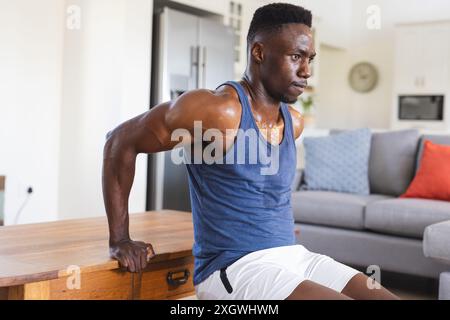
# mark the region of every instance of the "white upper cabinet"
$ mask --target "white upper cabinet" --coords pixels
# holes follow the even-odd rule
[[[170,1],[182,4],[191,7],[199,9],[210,12],[215,14],[224,16],[226,13],[229,0],[170,0]]]
[[[422,39],[423,47],[423,63],[424,67],[422,85],[426,90],[440,92],[448,91],[450,87],[449,75],[450,71],[449,59],[450,55],[450,48],[449,44],[450,38],[450,26],[440,26],[438,27],[434,27],[430,30],[424,29],[423,40]]]
[[[419,76],[422,72],[420,63],[422,55],[422,47],[416,45],[420,32],[420,28],[409,28],[402,28],[397,30],[396,35],[395,66],[395,81],[396,91],[405,92],[416,90],[419,86]]]
[[[316,43],[317,48],[321,44],[341,49],[348,49],[350,46],[350,35],[352,16],[351,17],[352,9],[354,5],[352,0],[319,0],[303,0],[296,3],[311,11],[313,16],[313,26],[320,37]]]
[[[398,93],[413,94],[423,94],[442,93],[448,91],[450,83],[449,79],[450,69],[449,61],[450,55],[450,48],[448,39],[450,39],[450,24],[424,24],[420,25],[407,25],[397,27],[396,34],[395,71],[395,88]]]
[[[246,37],[253,13],[252,6],[252,1],[234,0],[229,0],[227,4],[227,11],[224,20],[225,24],[233,29],[234,33],[234,53],[233,51],[235,66],[234,75],[234,79],[237,80],[241,78],[245,71],[247,57],[246,52],[247,45],[246,41]]]

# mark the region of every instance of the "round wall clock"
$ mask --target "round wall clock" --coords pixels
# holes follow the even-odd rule
[[[355,65],[351,70],[349,76],[349,81],[350,85],[355,91],[363,93],[369,92],[373,90],[376,86],[378,81],[378,72],[374,65],[366,62],[362,62]]]

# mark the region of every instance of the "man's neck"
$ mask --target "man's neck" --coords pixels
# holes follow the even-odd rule
[[[272,124],[276,124],[280,119],[280,103],[282,102],[276,100],[270,96],[264,87],[262,83],[258,78],[253,76],[248,72],[246,72],[241,82],[246,90],[249,97],[249,99],[256,121],[268,123]]]

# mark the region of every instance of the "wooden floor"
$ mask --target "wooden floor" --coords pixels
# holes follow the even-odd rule
[[[437,300],[437,295],[431,293],[416,291],[410,291],[402,289],[390,288],[389,289],[390,291],[398,296],[402,300]]]
[[[432,279],[414,276],[391,272],[384,271],[381,275],[381,285],[389,290],[398,296],[403,300],[438,300],[438,279]],[[363,272],[365,271],[360,268],[353,266],[355,268]]]
[[[407,300],[438,300],[438,279],[429,279],[420,277],[410,276],[395,274],[385,274],[381,284],[387,288],[402,299]]]

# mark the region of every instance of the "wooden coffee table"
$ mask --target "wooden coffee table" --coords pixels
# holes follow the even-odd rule
[[[108,227],[106,217],[62,221],[46,223],[0,227],[0,299],[167,299],[178,299],[195,294],[192,278],[194,260],[192,254],[193,230],[191,213],[165,210],[130,215],[130,234],[133,239],[152,243],[156,254],[144,272],[133,274],[120,269],[118,262],[109,257],[108,242]]]

